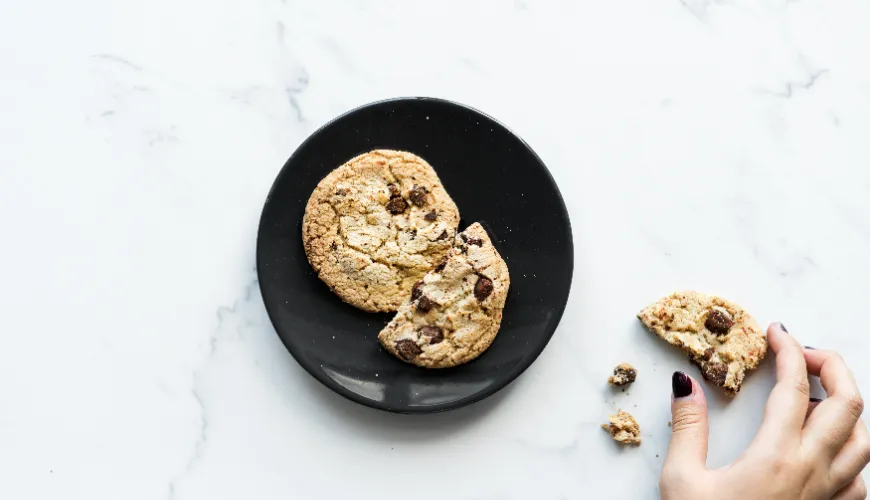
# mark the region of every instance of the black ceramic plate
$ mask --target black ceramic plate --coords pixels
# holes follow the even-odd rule
[[[449,101],[427,98],[403,98],[372,103],[348,112],[319,129],[298,148],[283,167],[268,196],[260,221],[257,246],[257,266],[261,291],[270,319],[287,349],[304,368],[326,386],[353,401],[379,409],[404,413],[424,413],[453,409],[481,400],[509,384],[539,356],[554,332],[566,306],[573,270],[573,242],[568,214],[558,188],[543,163],[525,142],[493,119],[473,109]],[[399,361],[381,348],[376,337],[392,315],[366,313],[342,302],[317,277],[307,261],[301,238],[301,224],[306,203],[318,182],[332,170],[358,154],[379,148],[409,151],[425,158],[435,169],[459,209],[462,219],[459,230],[476,221],[483,223],[510,269],[511,283],[500,331],[489,351],[465,366],[429,371]]]

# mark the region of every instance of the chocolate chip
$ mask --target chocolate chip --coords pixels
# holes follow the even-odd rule
[[[393,196],[386,205],[387,210],[393,214],[400,214],[404,212],[407,208],[407,202],[402,198],[398,196]]]
[[[435,271],[440,272],[444,270],[448,261],[448,257],[444,256],[439,263],[435,268]]]
[[[440,241],[448,238],[448,234],[446,228],[436,239],[435,241]]]
[[[395,348],[400,357],[406,361],[410,361],[422,353],[422,351],[413,340],[407,339],[402,339],[395,342]]]
[[[389,190],[391,197],[395,197],[400,195],[400,191],[399,187],[392,183],[391,183],[387,185],[387,186]]]
[[[716,309],[711,309],[707,317],[705,323],[706,328],[712,332],[719,335],[727,334],[733,324],[733,322],[727,315]]]
[[[417,206],[420,207],[424,206],[427,202],[428,195],[427,194],[428,192],[426,188],[421,186],[414,186],[411,190],[408,196],[411,202],[412,203]]]
[[[434,326],[424,326],[418,331],[421,335],[429,339],[429,344],[436,344],[442,342],[444,338],[442,329],[438,327]]]
[[[493,282],[488,278],[484,276],[479,276],[477,282],[474,287],[474,294],[478,301],[483,301],[492,293],[493,289]]]
[[[342,188],[335,190],[335,194],[339,196],[344,196],[348,194],[348,190],[343,188]]]
[[[715,350],[713,347],[708,347],[704,352],[699,355],[694,354],[690,356],[691,361],[699,367],[703,368],[704,363],[708,361],[714,356]]]
[[[417,230],[415,229],[413,229],[409,231],[409,233],[411,237],[411,239],[413,239],[415,238],[417,234]]]
[[[719,362],[714,362],[706,365],[702,372],[704,379],[719,386],[724,386],[728,372],[728,367],[725,363]]]
[[[424,218],[427,221],[435,221],[437,217],[437,213],[433,210],[425,215]]]
[[[426,296],[422,296],[419,300],[417,304],[417,310],[424,313],[429,311],[435,306],[435,302],[431,300]]]
[[[334,241],[333,241],[330,246],[333,251],[337,250],[337,243]]]
[[[471,245],[481,246],[482,244],[482,240],[477,238],[471,237],[470,237],[464,233],[460,233],[459,237],[460,236],[464,243]]]
[[[423,282],[422,280],[417,282],[413,285],[411,292],[411,301],[419,299],[422,295],[422,290]]]

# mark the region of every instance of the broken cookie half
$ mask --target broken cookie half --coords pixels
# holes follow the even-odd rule
[[[493,246],[484,228],[478,223],[474,223],[456,236],[454,246],[437,266],[416,283],[393,319],[379,334],[378,339],[386,350],[406,362],[427,368],[445,368],[465,363],[477,357],[490,346],[499,330],[510,281],[507,265]]]
[[[739,306],[722,298],[693,291],[675,292],[640,310],[637,316],[648,329],[671,344],[680,347],[700,369],[705,380],[722,388],[728,396],[735,396],[740,389],[746,374],[757,367],[767,352],[767,337],[755,320]]]

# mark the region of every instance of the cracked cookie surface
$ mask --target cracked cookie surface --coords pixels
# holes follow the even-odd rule
[[[746,374],[757,367],[767,352],[767,337],[755,320],[739,306],[722,298],[693,291],[675,292],[646,307],[638,313],[638,317],[648,329],[671,344],[680,347],[700,369],[705,380],[720,387],[731,397],[739,391]]]
[[[455,237],[455,246],[437,266],[414,285],[411,292],[393,319],[379,334],[378,338],[386,350],[408,363],[427,368],[444,368],[463,364],[476,358],[491,345],[499,330],[510,281],[507,265],[493,246],[486,232],[479,223],[474,223]]]
[[[309,262],[320,278],[344,301],[361,309],[372,312],[395,312],[409,294],[412,287],[450,251],[459,221],[459,212],[434,170],[424,159],[410,153],[388,150],[375,150],[356,157],[337,168],[320,181],[307,203],[302,226],[304,248]]]

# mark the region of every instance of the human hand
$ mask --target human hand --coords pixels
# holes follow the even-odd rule
[[[680,371],[673,375],[672,438],[660,480],[660,491],[662,500],[695,500],[701,498],[713,500],[854,500],[867,498],[867,489],[860,473],[870,461],[870,434],[860,418],[864,404],[854,377],[840,356],[834,352],[803,348],[779,323],[768,327],[769,344],[776,357],[777,382],[769,397],[761,426],[753,442],[734,463],[713,471],[706,467],[708,428],[706,399],[700,385]],[[825,401],[809,400],[808,372],[819,377],[828,397]]]

